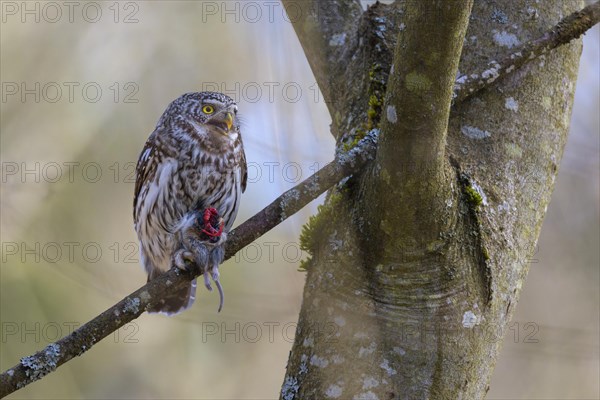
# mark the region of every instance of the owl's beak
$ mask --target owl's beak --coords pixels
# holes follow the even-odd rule
[[[233,117],[231,113],[229,112],[228,112],[225,114],[224,121],[227,126],[227,131],[231,130],[231,128],[233,124]]]
[[[230,112],[225,112],[224,114],[220,114],[211,119],[208,123],[218,127],[222,134],[227,135],[231,129],[233,125],[233,114]]]

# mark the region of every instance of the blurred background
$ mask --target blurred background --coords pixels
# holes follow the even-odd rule
[[[0,68],[2,91],[0,118],[2,177],[0,199],[2,256],[0,274],[1,370],[7,369],[24,357],[65,335],[143,284],[147,278],[139,265],[137,242],[131,221],[135,164],[144,142],[169,102],[188,91],[217,90],[233,96],[240,105],[250,179],[237,220],[238,225],[333,158],[334,142],[328,130],[330,118],[299,43],[279,2],[163,2],[3,2],[2,9]],[[146,314],[102,341],[82,357],[74,359],[46,378],[10,396],[15,399],[80,398],[186,398],[225,399],[278,397],[300,307],[305,274],[297,270],[302,255],[297,240],[302,225],[315,210],[320,198],[231,259],[221,268],[226,297],[224,310],[217,315],[218,295],[200,290],[194,308],[174,318]],[[488,399],[595,399],[599,397],[599,180],[599,31],[597,26],[585,36],[571,132],[554,193],[526,283],[491,383]]]

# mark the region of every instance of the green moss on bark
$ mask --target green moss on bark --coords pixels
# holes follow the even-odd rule
[[[467,203],[473,208],[475,209],[475,210],[479,208],[483,201],[482,196],[471,186],[465,186],[464,190],[466,198]]]
[[[368,73],[369,79],[368,94],[368,106],[366,116],[366,122],[362,123],[359,128],[357,128],[356,133],[351,141],[345,143],[343,147],[344,151],[348,151],[356,146],[359,141],[365,137],[366,133],[375,128],[379,127],[383,104],[383,100],[386,89],[387,76],[384,75],[382,66],[379,64],[373,64]]]
[[[300,262],[299,270],[306,271],[322,240],[327,236],[329,227],[334,225],[342,197],[340,193],[332,191],[325,203],[319,206],[316,214],[310,217],[307,223],[303,225],[300,237],[300,249],[307,252],[309,256],[307,259]]]

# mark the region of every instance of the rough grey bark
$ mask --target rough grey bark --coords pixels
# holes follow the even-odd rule
[[[507,2],[475,1],[465,36],[463,26],[467,2],[442,1],[379,3],[359,15],[350,12],[335,20],[307,9],[302,21],[293,24],[318,81],[329,98],[337,100],[329,105],[339,152],[347,151],[368,130],[381,127],[381,140],[375,161],[331,191],[319,215],[311,219],[300,241],[314,256],[305,264],[307,277],[298,327],[281,393],[281,398],[475,399],[484,397],[506,329],[528,270],[528,257],[535,246],[553,187],[568,131],[581,45],[579,41],[547,54],[449,110],[451,85],[460,46],[464,42],[457,77],[478,75],[486,81],[495,79],[498,71],[493,61],[505,59],[513,48],[537,37],[582,4],[557,0],[532,4],[525,0]],[[354,1],[333,1],[339,9],[355,7]],[[332,32],[345,32],[346,41],[329,40]],[[327,25],[321,36],[314,30]],[[337,71],[333,78],[326,71]],[[345,45],[346,51],[333,49]]]

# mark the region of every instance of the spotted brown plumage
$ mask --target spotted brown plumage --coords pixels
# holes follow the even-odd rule
[[[218,286],[218,264],[222,261],[223,245],[227,232],[231,229],[238,211],[241,193],[246,189],[247,169],[235,102],[224,94],[212,92],[197,92],[185,94],[173,101],[164,112],[142,150],[137,164],[134,203],[134,223],[140,244],[141,261],[150,280],[167,270],[178,260],[181,268],[181,256],[189,258],[189,233],[195,219],[206,209],[214,208],[223,222],[223,235],[217,241],[201,236],[196,237],[194,243],[207,243],[207,262],[199,268],[209,269]],[[175,314],[187,308],[195,301],[195,279],[191,285],[178,293],[166,294],[158,306],[148,311]],[[210,288],[207,272],[204,283]],[[181,249],[185,250],[185,254],[175,254]]]

